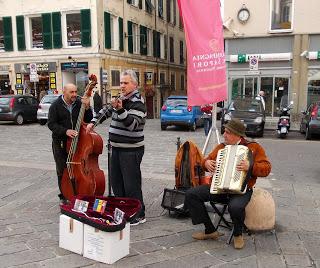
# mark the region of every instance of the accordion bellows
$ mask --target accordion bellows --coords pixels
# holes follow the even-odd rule
[[[243,194],[246,190],[246,180],[247,172],[243,171],[238,171],[236,167],[241,161],[245,159],[249,160],[249,156],[250,150],[247,146],[239,145],[226,145],[224,148],[219,150],[217,155],[216,162],[216,170],[213,176],[210,191],[211,194],[220,194],[224,193],[239,194]]]

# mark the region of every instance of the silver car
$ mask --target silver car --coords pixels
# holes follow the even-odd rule
[[[54,94],[49,94],[51,95],[46,95],[42,98],[38,107],[37,114],[37,118],[40,124],[40,125],[44,125],[47,123],[48,117],[49,109],[51,105],[60,95]]]

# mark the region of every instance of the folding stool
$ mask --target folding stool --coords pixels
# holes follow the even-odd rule
[[[227,244],[230,244],[233,237],[233,231],[234,233],[233,225],[232,221],[228,221],[225,217],[225,214],[227,210],[228,206],[228,204],[224,203],[210,201],[210,205],[211,205],[214,211],[218,216],[219,218],[217,222],[216,228],[218,229],[220,227],[227,228],[225,229],[231,230],[229,237],[227,241]],[[223,207],[220,209],[216,206],[219,205]]]

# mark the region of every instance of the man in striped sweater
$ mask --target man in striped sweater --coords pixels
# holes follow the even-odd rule
[[[138,82],[136,74],[133,70],[127,70],[121,73],[120,80],[121,94],[120,98],[112,100],[110,105],[100,110],[87,127],[87,130],[90,131],[98,120],[101,122],[107,118],[112,116],[112,119],[109,130],[109,139],[112,147],[110,173],[112,190],[116,197],[129,197],[139,199],[142,205],[142,211],[135,220],[131,222],[131,226],[146,222],[145,215],[145,208],[143,200],[143,196],[141,187],[142,181],[140,166],[144,152],[144,136],[143,132],[145,123],[146,113],[146,109],[143,98],[137,90]]]

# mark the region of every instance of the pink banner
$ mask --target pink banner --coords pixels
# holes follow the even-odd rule
[[[178,0],[179,9],[183,20],[185,31],[187,51],[187,76],[188,106],[200,105],[219,102],[227,99],[227,93],[226,70],[224,49],[222,21],[220,11],[220,0],[202,0],[198,1],[192,0]]]

